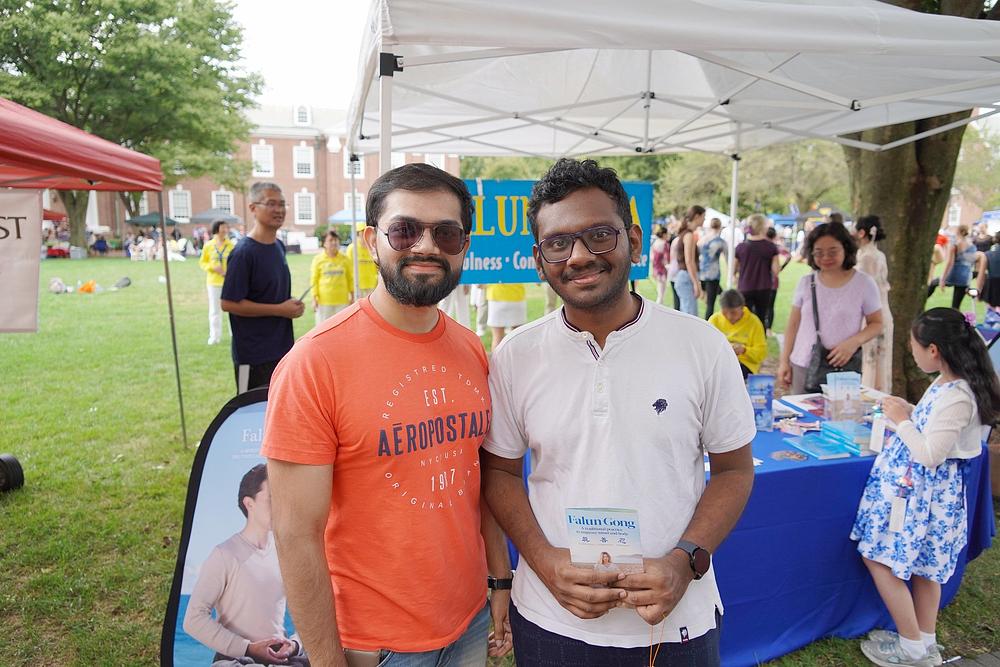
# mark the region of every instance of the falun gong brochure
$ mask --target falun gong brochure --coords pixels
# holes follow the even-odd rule
[[[566,512],[568,541],[573,565],[603,571],[618,571],[628,573],[644,572],[643,556],[637,510],[614,508],[568,508]]]

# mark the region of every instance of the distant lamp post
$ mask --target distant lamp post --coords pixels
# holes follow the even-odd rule
[[[23,486],[24,482],[23,470],[18,460],[12,454],[0,454],[0,492],[12,491]]]

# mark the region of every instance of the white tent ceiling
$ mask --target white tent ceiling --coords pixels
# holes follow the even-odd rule
[[[380,94],[391,97],[392,150],[473,155],[539,155],[626,154],[696,150],[729,154],[806,137],[828,138],[877,150],[878,146],[853,142],[840,136],[864,129],[978,107],[982,116],[998,113],[1000,96],[1000,22],[925,15],[870,0],[630,0],[615,2],[563,0],[376,0],[371,8],[348,125],[349,148],[358,154],[380,150]],[[392,53],[401,69],[390,78],[378,76],[381,52]]]

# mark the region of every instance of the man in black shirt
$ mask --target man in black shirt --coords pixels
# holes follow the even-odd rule
[[[239,242],[230,256],[221,297],[221,309],[229,313],[232,332],[232,350],[238,393],[269,384],[272,373],[278,362],[292,347],[294,340],[292,321],[304,313],[304,302],[291,297],[291,279],[283,244],[276,236],[285,219],[286,203],[279,186],[273,183],[259,182],[252,185],[249,204],[255,223],[250,233]]]

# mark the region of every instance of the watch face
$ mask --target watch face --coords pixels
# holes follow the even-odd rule
[[[701,548],[696,548],[692,555],[695,571],[700,575],[704,575],[709,570],[711,559],[709,552]]]

